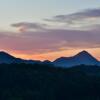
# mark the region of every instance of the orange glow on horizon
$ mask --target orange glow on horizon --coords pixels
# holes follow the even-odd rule
[[[82,51],[83,49],[74,49],[70,50],[66,50],[53,52],[52,52],[40,54],[34,54],[34,51],[33,54],[27,54],[26,52],[26,55],[24,51],[24,54],[20,52],[16,52],[18,51],[15,52],[11,51],[13,52],[9,51],[11,52],[7,52],[14,56],[19,58],[28,59],[38,60],[45,61],[43,60],[48,60],[52,61],[55,60],[55,59],[63,56],[64,57],[68,57],[73,56]],[[96,58],[99,60],[100,60],[100,51],[99,53],[100,49],[100,48],[95,48],[91,49],[84,49],[85,50],[87,51],[91,54]]]

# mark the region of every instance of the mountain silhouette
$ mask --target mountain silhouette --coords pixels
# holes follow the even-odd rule
[[[1,51],[0,54],[0,64],[5,63],[9,64],[14,63],[31,63],[32,64],[36,62],[40,62],[38,61],[30,60],[26,60],[19,58],[17,58],[3,51]]]
[[[62,67],[66,67],[64,68],[75,66],[84,64],[85,65],[100,65],[100,62],[90,54],[86,51],[83,51],[79,53],[74,56],[70,57],[61,57],[52,62],[51,62],[47,60],[46,60],[42,62],[43,61],[33,60],[27,60],[19,58],[17,58],[11,55],[10,54],[3,51],[1,51],[0,54],[0,64],[5,63],[9,64],[14,63],[21,63],[32,64],[36,63],[41,64],[46,64],[51,65],[51,64],[55,66]]]
[[[5,52],[1,51],[0,54],[0,63],[10,63],[14,62],[17,58],[12,56],[9,54]]]
[[[57,59],[53,62],[55,66],[68,67],[70,67],[84,64],[85,65],[98,65],[99,63],[99,61],[86,51],[83,51],[79,53],[74,56],[70,57],[61,57]]]

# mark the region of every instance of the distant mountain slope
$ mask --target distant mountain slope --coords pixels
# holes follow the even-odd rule
[[[14,57],[7,53],[2,51],[1,53],[0,51],[0,63],[11,63],[15,61],[15,59],[18,59]]]
[[[100,62],[96,59],[90,54],[86,51],[83,51],[81,52],[76,55],[72,57],[62,57],[57,59],[53,62],[55,66],[68,67],[70,67],[83,64],[86,65],[98,65],[99,63]]]
[[[0,64],[3,63],[11,64],[12,63],[31,63],[32,64],[36,62],[40,62],[38,61],[30,60],[26,60],[18,58],[15,57],[5,52],[1,51],[0,54]]]

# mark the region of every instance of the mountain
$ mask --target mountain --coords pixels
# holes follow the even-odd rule
[[[100,67],[100,60],[98,64]]]
[[[85,65],[98,65],[99,63],[100,62],[96,59],[90,54],[86,51],[83,51],[79,53],[74,56],[70,57],[62,57],[57,59],[52,63],[56,66],[67,67],[70,67],[84,64]]]
[[[5,52],[1,51],[0,54],[0,63],[10,63],[14,62],[16,58]]]
[[[40,62],[38,61],[30,60],[26,60],[18,58],[15,57],[5,52],[1,51],[0,54],[0,64],[5,63],[9,64],[14,63],[24,63],[33,64],[37,62]]]
[[[100,65],[100,62],[96,59],[90,54],[86,51],[83,51],[79,53],[74,56],[70,57],[63,57],[59,58],[52,62],[48,61],[48,60],[41,62],[42,61],[32,60],[28,60],[17,58],[5,52],[1,51],[0,54],[0,64],[4,63],[8,64],[15,63],[20,63],[33,64],[38,63],[39,64],[52,65],[60,67],[66,67],[64,68],[75,66],[84,64],[85,65]]]
[[[51,64],[53,63],[48,60],[45,60],[41,63],[46,64]]]

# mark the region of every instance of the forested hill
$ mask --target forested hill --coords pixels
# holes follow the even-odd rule
[[[82,65],[67,69],[60,68],[56,68],[51,65],[45,64],[33,64],[35,65],[27,64],[1,64],[0,67],[0,100],[100,100],[100,68],[97,66],[86,66]]]

